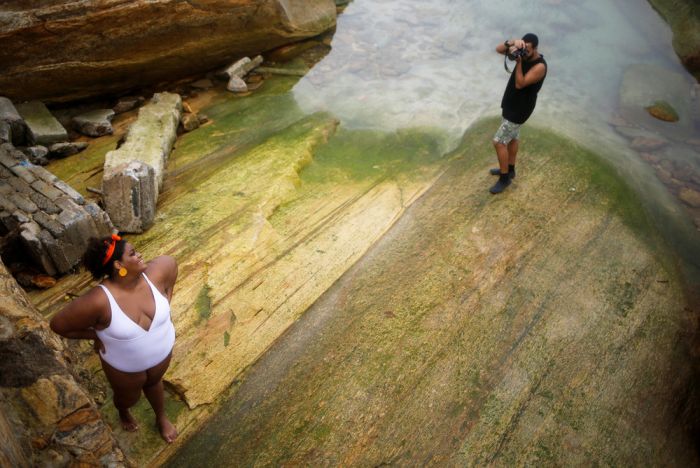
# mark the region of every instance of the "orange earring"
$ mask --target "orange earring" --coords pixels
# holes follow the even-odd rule
[[[124,277],[126,276],[128,272],[126,268],[123,267],[118,270],[118,272],[119,276]]]

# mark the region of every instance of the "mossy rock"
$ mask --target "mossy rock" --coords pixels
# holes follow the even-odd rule
[[[668,122],[677,122],[679,119],[678,113],[676,111],[668,102],[664,101],[655,101],[652,105],[645,108],[652,116],[660,120]]]

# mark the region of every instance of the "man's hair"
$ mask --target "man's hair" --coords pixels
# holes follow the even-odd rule
[[[532,44],[533,48],[537,48],[538,46],[538,36],[533,33],[527,33],[521,38],[524,42]]]

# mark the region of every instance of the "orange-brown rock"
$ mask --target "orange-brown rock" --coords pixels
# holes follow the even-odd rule
[[[58,2],[27,2],[23,0],[5,0],[2,7],[3,14],[0,18],[0,88],[5,95],[15,100],[41,99],[47,101],[62,101],[127,90],[143,85],[190,76],[225,65],[240,56],[255,54],[292,42],[317,35],[335,25],[336,14],[335,3],[331,0],[192,0],[184,2],[177,0],[65,0]]]

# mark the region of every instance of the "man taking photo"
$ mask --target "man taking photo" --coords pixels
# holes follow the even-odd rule
[[[538,37],[532,33],[528,33],[521,39],[515,39],[507,40],[495,48],[499,54],[507,54],[509,58],[514,58],[516,63],[515,68],[511,74],[501,102],[502,114],[502,122],[493,139],[494,146],[497,154],[499,168],[490,169],[490,174],[499,176],[498,182],[489,189],[492,194],[497,194],[504,191],[516,174],[515,169],[519,138],[519,132],[521,125],[525,123],[534,110],[538,93],[541,88],[547,72],[547,65],[543,57],[538,51]]]

